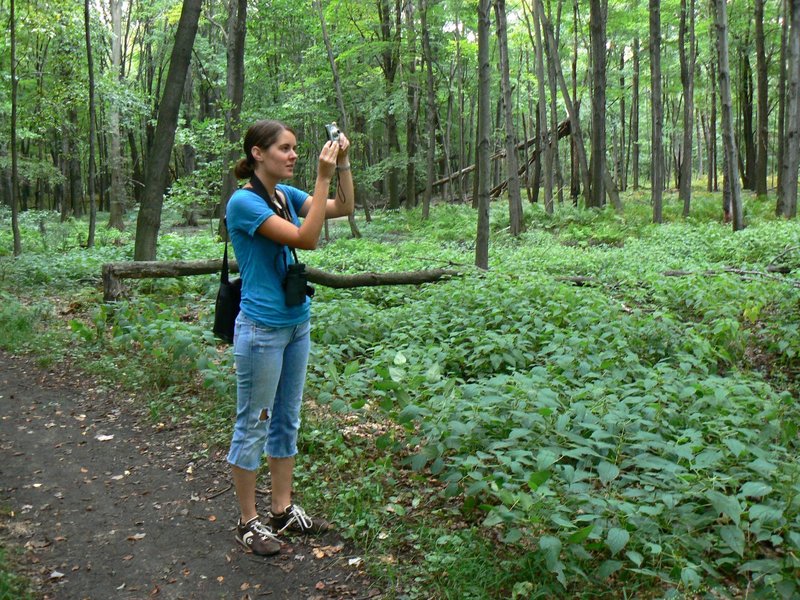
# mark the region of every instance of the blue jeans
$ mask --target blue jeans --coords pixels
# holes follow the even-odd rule
[[[230,449],[227,458],[228,462],[245,470],[257,470],[265,453],[272,458],[288,458],[297,454],[297,436],[300,424],[300,411],[310,347],[310,320],[295,326],[272,328],[259,325],[240,312],[236,322],[234,341],[234,354],[237,377],[237,416]]]

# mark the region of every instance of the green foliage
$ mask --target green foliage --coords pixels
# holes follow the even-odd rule
[[[10,563],[7,550],[0,546],[0,600],[28,600],[33,598],[29,583],[26,578],[17,574]]]
[[[303,260],[330,272],[403,271],[442,267],[460,269],[464,275],[438,284],[337,290],[318,286],[307,391],[323,407],[306,416],[297,480],[305,499],[325,505],[346,534],[356,537],[371,570],[403,588],[406,598],[572,597],[601,592],[627,596],[725,594],[726,582],[746,580],[763,597],[791,597],[798,593],[795,577],[800,537],[797,376],[800,371],[800,294],[793,275],[767,273],[769,264],[796,269],[800,262],[797,223],[775,220],[758,205],[750,206],[750,227],[739,233],[702,218],[682,220],[675,202],[666,204],[667,224],[652,226],[649,211],[631,197],[625,214],[560,207],[553,217],[537,207],[526,207],[527,232],[515,240],[507,234],[505,210],[494,209],[490,272],[472,269],[475,215],[468,206],[435,206],[428,222],[416,211],[385,212],[361,227],[364,238],[349,239],[346,223],[331,223],[331,241]],[[102,261],[130,256],[128,234],[103,234],[92,252],[80,248],[79,224],[57,224],[46,214],[23,218],[24,244],[35,252],[0,261],[2,346],[16,351],[37,347],[44,339],[140,394],[156,423],[190,425],[211,448],[227,445],[235,385],[231,349],[216,344],[209,334],[215,276],[152,280],[135,285],[128,299],[108,306],[99,303],[98,275]],[[186,235],[173,230],[160,236],[160,259],[218,257],[219,245],[210,231]],[[697,214],[710,214],[714,198],[696,198]],[[580,275],[587,278],[581,287],[562,277]],[[36,216],[47,220],[43,243]],[[52,294],[70,297],[69,311]]]

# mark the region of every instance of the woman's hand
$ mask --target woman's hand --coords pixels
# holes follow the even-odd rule
[[[340,147],[338,143],[328,141],[323,147],[320,153],[318,163],[318,177],[330,181],[332,178],[335,172],[337,161],[337,157],[340,151]]]
[[[338,140],[339,150],[337,158],[337,164],[342,166],[349,165],[349,152],[350,142],[344,133],[340,132]]]

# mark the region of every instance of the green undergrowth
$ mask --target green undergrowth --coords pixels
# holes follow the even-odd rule
[[[674,597],[685,596],[793,598],[800,593],[800,469],[797,464],[800,291],[795,273],[800,264],[799,225],[773,218],[771,204],[746,200],[747,229],[736,234],[719,222],[719,197],[696,192],[691,219],[682,219],[678,199],[667,194],[664,225],[651,224],[649,204],[634,196],[625,197],[625,212],[579,210],[562,204],[549,216],[538,206],[526,206],[526,231],[517,238],[509,237],[506,206],[493,205],[489,272],[474,269],[475,214],[468,206],[434,206],[428,222],[418,210],[377,213],[371,223],[359,223],[363,238],[351,240],[346,222],[332,225],[330,242],[302,259],[316,268],[343,274],[447,268],[460,274],[435,284],[347,289],[316,288],[308,393],[316,402],[305,415],[298,482],[304,501],[321,506],[362,549],[365,566],[398,598]],[[234,375],[230,349],[216,344],[209,332],[216,276],[136,282],[124,301],[102,305],[99,272],[103,262],[131,258],[130,234],[102,233],[96,250],[81,249],[78,225],[51,224],[44,213],[46,235],[32,217],[24,228],[30,249],[21,258],[0,260],[0,345],[14,352],[35,351],[45,361],[67,356],[139,393],[154,423],[192,426],[203,448],[225,448],[233,419]],[[208,230],[161,235],[159,259],[216,258],[222,248]]]

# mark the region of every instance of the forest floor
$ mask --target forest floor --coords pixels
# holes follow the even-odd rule
[[[37,597],[48,599],[209,599],[213,598],[311,600],[381,598],[381,592],[373,587],[359,566],[362,562],[356,549],[334,531],[319,538],[288,538],[278,556],[265,558],[246,553],[234,540],[236,501],[230,486],[224,457],[202,458],[186,430],[159,428],[147,420],[145,403],[119,390],[111,389],[61,364],[43,370],[30,359],[0,353],[0,539],[14,568],[29,578]],[[267,498],[259,497],[259,507],[268,506]]]

